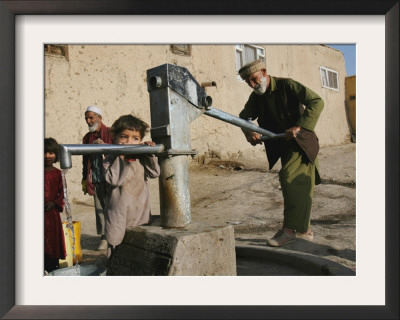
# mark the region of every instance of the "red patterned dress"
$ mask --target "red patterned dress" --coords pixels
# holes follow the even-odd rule
[[[45,211],[44,218],[44,252],[50,259],[65,259],[66,255],[65,242],[60,213],[63,211],[64,203],[63,185],[62,180],[61,170],[54,168],[51,171],[44,170],[44,203],[52,202],[56,204],[51,210]]]

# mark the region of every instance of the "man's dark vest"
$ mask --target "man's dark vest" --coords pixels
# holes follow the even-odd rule
[[[268,112],[268,110],[265,106],[265,102],[263,96],[258,96],[259,112],[258,122],[261,127],[275,133],[283,133],[290,128],[296,126],[297,122],[303,113],[305,108],[297,98],[287,87],[288,86],[286,78],[275,78],[277,87],[277,92],[280,96],[280,100],[283,102],[279,111],[281,123],[276,122]],[[319,150],[319,146],[318,139],[314,131],[310,131],[302,128],[295,139],[298,144],[305,153],[308,159],[313,163],[314,162]],[[285,145],[281,139],[271,140],[266,140],[265,143],[266,151],[269,164],[269,169],[271,169],[282,155],[282,149]]]

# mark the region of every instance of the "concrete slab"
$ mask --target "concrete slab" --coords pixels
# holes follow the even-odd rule
[[[237,261],[238,269],[237,275],[279,275],[283,276],[288,275],[330,276],[355,276],[356,274],[353,270],[333,261],[307,253],[298,252],[281,248],[275,248],[246,245],[244,246],[236,246]]]
[[[145,226],[135,227],[127,230],[123,241],[111,258],[107,271],[107,275],[124,275],[183,276],[236,276],[236,260],[234,230],[231,225],[212,225],[204,223],[194,223],[184,228],[165,229],[158,226]]]

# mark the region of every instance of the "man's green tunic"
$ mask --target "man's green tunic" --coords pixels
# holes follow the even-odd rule
[[[324,105],[323,100],[314,92],[300,83],[291,79],[279,78],[270,76],[270,84],[264,94],[258,95],[253,92],[239,116],[244,119],[258,120],[259,126],[275,133],[282,133],[294,126],[302,127],[296,138],[289,141],[282,139],[264,141],[270,170],[280,157],[282,165],[279,175],[284,201],[284,219],[283,226],[301,233],[307,231],[309,227],[312,199],[315,185],[320,183],[317,154],[319,149],[318,139],[314,131],[317,122]]]

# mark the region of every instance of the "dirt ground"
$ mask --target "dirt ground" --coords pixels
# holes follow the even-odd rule
[[[192,212],[192,222],[202,221],[214,224],[233,224],[235,231],[236,244],[241,245],[246,244],[265,246],[268,238],[272,237],[281,226],[283,215],[283,201],[278,178],[279,164],[269,172],[267,165],[265,154],[261,154],[259,159],[248,160],[244,158],[238,158],[234,160],[225,160],[217,158],[202,159],[200,164],[197,158],[190,160],[189,171]],[[315,188],[311,220],[311,227],[314,233],[314,241],[310,242],[300,239],[283,247],[285,249],[309,253],[337,262],[356,271],[356,143],[350,143],[344,145],[321,148],[319,156],[322,183]],[[95,228],[94,209],[91,198],[82,195],[82,202],[71,203],[73,220],[81,221],[81,245],[83,258],[81,264],[86,263],[105,264],[105,251],[96,251],[99,240]],[[150,181],[152,213],[159,216],[158,179]]]

